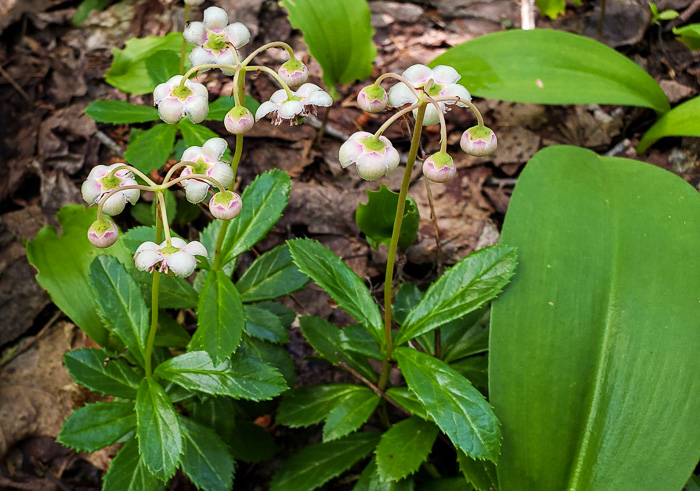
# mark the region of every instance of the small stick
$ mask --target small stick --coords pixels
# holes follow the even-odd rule
[[[31,100],[29,96],[17,82],[13,79],[7,71],[0,65],[0,73],[15,89],[26,101],[31,103]]]

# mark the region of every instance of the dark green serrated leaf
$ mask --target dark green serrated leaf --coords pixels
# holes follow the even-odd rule
[[[224,360],[230,356],[240,344],[246,321],[243,306],[238,292],[229,277],[221,270],[211,271],[204,283],[200,292],[198,308],[198,328],[195,333],[190,344],[190,349],[203,348],[215,363]]]
[[[376,408],[380,401],[380,397],[367,387],[360,387],[360,389],[351,393],[327,415],[326,422],[323,429],[323,441],[326,442],[334,440],[353,432],[360,428],[369,418]]]
[[[108,355],[100,349],[80,349],[74,351],[66,352],[63,357],[65,366],[73,379],[80,384],[92,390],[102,394],[131,399],[135,399],[137,391],[141,378],[123,359],[108,359]]]
[[[457,452],[459,467],[465,478],[479,491],[498,491],[498,479],[496,470],[496,466],[493,462],[486,460],[477,460],[468,456],[463,452],[458,450]]]
[[[252,302],[275,299],[282,296],[288,295],[304,287],[309,281],[308,277],[300,272],[293,262],[287,245],[283,244],[274,248],[258,257],[237,282],[236,286],[240,293],[243,302]]]
[[[387,396],[388,396],[411,414],[415,415],[427,420],[430,419],[425,409],[414,393],[407,387],[392,387],[386,391]]]
[[[281,319],[273,313],[253,305],[245,305],[244,308],[246,322],[245,327],[245,331],[248,335],[256,338],[274,343],[285,343],[289,342],[289,335],[282,323]]]
[[[337,256],[329,249],[316,241],[308,239],[298,239],[288,242],[293,259],[301,271],[312,279],[327,292],[338,304],[342,308],[351,315],[361,324],[368,329],[373,336],[379,343],[383,343],[383,321],[378,308],[364,282]]]
[[[161,168],[165,164],[173,150],[173,147],[177,130],[175,126],[163,123],[158,123],[151,128],[139,134],[129,145],[124,155],[127,162],[148,175],[152,170]]]
[[[449,363],[450,367],[466,378],[470,383],[476,387],[484,389],[488,389],[488,355],[483,355],[479,356],[472,356]]]
[[[163,311],[159,311],[159,324],[157,332],[155,336],[154,346],[161,347],[182,349],[186,348],[191,338],[189,334],[184,328]]]
[[[153,474],[160,479],[166,481],[174,475],[179,463],[183,448],[182,436],[176,412],[170,399],[162,387],[153,378],[144,378],[139,387],[136,401],[137,429],[138,448],[144,463]]]
[[[248,463],[260,462],[269,460],[274,456],[277,451],[277,447],[272,436],[261,427],[253,423],[245,421],[237,422],[236,431],[228,442],[231,452],[236,460]]]
[[[414,415],[394,425],[382,435],[381,440],[376,449],[376,463],[379,475],[383,481],[398,481],[417,471],[421,465],[428,457],[439,432],[439,428],[432,423]]]
[[[503,246],[491,246],[472,253],[461,260],[448,270],[434,283],[430,286],[420,301],[408,314],[395,340],[397,346],[415,337],[429,332],[465,315],[481,306],[486,302],[496,297],[509,282],[514,272],[516,264],[515,248]]]
[[[367,190],[368,202],[359,204],[356,212],[355,219],[359,228],[366,236],[368,243],[377,250],[380,243],[388,246],[390,244],[398,203],[399,194],[392,191],[383,183],[378,191]],[[401,249],[406,249],[412,245],[417,235],[420,217],[416,202],[411,197],[407,196],[398,244]]]
[[[637,152],[641,153],[647,150],[650,146],[663,137],[672,136],[687,136],[700,137],[700,118],[697,117],[700,112],[700,95],[677,106],[663,116],[645,133],[637,146]]]
[[[246,358],[236,355],[231,361],[225,360],[215,365],[207,353],[203,351],[194,351],[171,358],[158,366],[155,371],[156,375],[179,385],[185,388],[213,395],[225,395],[236,398],[259,400],[271,399],[284,391],[287,387],[281,374],[271,367],[264,364],[253,358]]]
[[[686,484],[685,490],[688,491],[700,491],[700,476],[696,475],[692,475]]]
[[[248,336],[244,336],[242,344],[239,350],[244,356],[256,359],[262,363],[274,367],[281,373],[289,387],[294,387],[296,379],[294,363],[290,353],[285,347],[273,344]]]
[[[409,312],[422,298],[423,294],[417,287],[411,283],[403,283],[399,288],[395,296],[392,309],[394,320],[401,326]]]
[[[382,361],[383,360],[378,344],[368,331],[361,326],[357,325],[350,325],[340,330],[340,347],[343,351],[357,353],[367,357]]]
[[[242,193],[242,212],[233,220],[228,228],[222,247],[222,263],[225,264],[247,251],[263,238],[280,218],[288,200],[291,182],[287,173],[277,169],[273,169],[258,176]]]
[[[163,50],[153,54],[145,59],[145,64],[148,75],[155,86],[159,84],[167,81],[172,77],[179,74],[179,68],[180,58],[179,53],[169,50]]]
[[[350,468],[358,461],[368,455],[375,447],[379,439],[379,433],[356,433],[331,442],[325,442],[309,446],[294,454],[291,458],[280,465],[274,475],[271,484],[271,491],[310,491],[320,486]]]
[[[225,444],[215,431],[188,418],[178,415],[178,419],[182,430],[183,443],[182,468],[183,473],[188,476],[197,487],[209,491],[230,491],[233,485],[234,471],[234,463]]]
[[[299,321],[302,333],[311,346],[325,359],[334,364],[345,363],[372,381],[376,381],[378,376],[363,355],[359,355],[355,352],[345,350],[343,346],[343,341],[342,330],[333,324],[321,318],[310,316],[300,317]],[[376,341],[372,337],[372,341],[376,345]],[[365,328],[361,328],[366,332]]]
[[[276,415],[276,422],[293,428],[310,426],[321,422],[340,404],[354,394],[363,392],[363,387],[349,384],[334,384],[308,387],[299,387],[287,393],[283,396]]]
[[[96,121],[101,123],[124,124],[141,123],[160,120],[157,109],[153,107],[132,104],[126,101],[108,100],[103,101],[95,101],[89,104],[85,110],[86,114]]]
[[[490,313],[490,306],[486,305],[481,308],[472,312],[463,318],[456,320],[441,328],[442,340],[442,360],[449,364],[453,361],[469,356],[486,352],[488,349],[488,328]]]
[[[101,403],[88,404],[74,411],[64,423],[57,438],[58,442],[79,452],[93,452],[110,445],[116,442],[136,428],[136,416],[134,410],[134,404],[130,402],[99,402]]]
[[[210,121],[223,121],[226,115],[235,105],[235,99],[231,96],[221,96],[209,104],[209,112],[205,120]],[[245,99],[245,106],[254,115],[260,105],[252,96],[246,94]]]
[[[373,457],[360,476],[352,491],[414,491],[415,488],[413,480],[410,478],[402,480],[398,482],[387,481],[383,481],[378,474],[376,462],[376,457]]]
[[[27,256],[30,262],[39,272],[36,277],[39,284],[48,291],[53,302],[79,327],[100,346],[110,347],[110,333],[103,323],[95,307],[93,290],[88,280],[88,270],[93,259],[99,255],[108,254],[116,256],[125,264],[134,263],[131,255],[119,242],[105,249],[98,249],[89,242],[86,231],[96,219],[96,207],[86,209],[81,205],[66,205],[58,212],[57,217],[62,229],[60,237],[54,227],[46,226],[39,231],[34,239],[26,244]]]
[[[72,17],[71,22],[75,27],[79,27],[89,16],[92,11],[98,10],[102,9],[108,4],[109,0],[83,0],[79,5]]]
[[[135,438],[127,442],[112,460],[109,468],[104,478],[103,491],[160,491],[165,489],[165,484],[153,475],[143,462],[140,455],[137,441]]]
[[[200,124],[194,124],[188,119],[184,119],[177,123],[177,127],[181,133],[186,147],[197,146],[201,146],[208,140],[214,138],[220,138],[219,135],[207,127]],[[226,148],[221,160],[229,161],[231,157],[230,154],[230,149]]]
[[[150,325],[150,313],[139,287],[120,262],[114,256],[98,256],[91,264],[89,270],[89,280],[96,293],[96,301],[104,320],[112,330],[123,342],[132,355],[143,365],[147,338]]]
[[[411,348],[398,348],[395,352],[397,361],[410,389],[417,397],[431,418],[452,441],[454,445],[472,457],[496,461],[499,454],[501,434],[498,421],[491,407],[480,393],[463,377],[443,362]]]
[[[297,316],[294,310],[278,302],[268,301],[256,303],[256,307],[262,308],[277,315],[285,328],[290,329],[293,323]]]

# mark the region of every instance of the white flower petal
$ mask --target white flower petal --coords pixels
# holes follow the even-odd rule
[[[414,103],[418,100],[415,95],[407,85],[403,83],[398,83],[390,88],[388,95],[389,105],[393,107],[399,107],[409,103]]]
[[[315,84],[311,83],[305,83],[296,90],[295,95],[299,97],[305,98],[314,92],[322,90],[320,87]]]
[[[440,123],[439,113],[433,104],[427,105],[423,121],[423,126],[428,126]],[[417,113],[417,109],[413,109],[413,115],[415,119]],[[438,103],[439,106],[444,109],[444,103]]]
[[[174,124],[180,121],[184,115],[184,104],[179,99],[165,98],[158,105],[158,111],[159,115],[163,121],[169,124]]]
[[[221,8],[212,6],[208,8],[204,11],[203,20],[204,28],[212,30],[219,30],[223,29],[227,26],[228,22],[228,16],[225,10]]]
[[[197,146],[193,146],[187,148],[183,153],[181,159],[182,162],[197,162],[200,158],[204,159],[205,153],[203,147]],[[187,167],[182,171],[181,175],[186,175],[191,173],[191,168]]]
[[[104,177],[108,171],[108,167],[104,165],[96,165],[90,172],[88,176],[88,179],[96,179],[100,177]]]
[[[258,121],[265,116],[270,113],[278,110],[279,108],[278,104],[268,101],[266,101],[257,108],[255,116],[255,120]]]
[[[442,85],[448,85],[456,83],[461,77],[461,76],[453,67],[445,65],[440,65],[435,67],[432,71],[432,77],[435,83]]]
[[[352,164],[356,162],[359,157],[363,154],[363,145],[356,139],[351,138],[341,145],[339,152],[339,160],[343,168],[345,168]]]
[[[206,28],[202,22],[191,22],[187,24],[184,30],[183,35],[186,41],[190,44],[197,46],[201,46],[205,41]]]
[[[236,48],[241,48],[249,42],[251,36],[250,32],[246,26],[241,23],[237,22],[227,26],[224,30],[227,40]]]
[[[165,83],[168,83],[172,85],[172,86],[180,84],[183,78],[183,75],[176,75],[172,77]],[[190,80],[186,81],[186,85],[191,81],[188,81]]]
[[[453,84],[447,86],[440,91],[440,95],[446,97],[459,97],[469,102],[471,101],[471,96],[468,90],[463,86],[459,84]],[[466,105],[462,103],[457,104],[462,107],[466,107]],[[451,102],[445,102],[450,105],[454,103]]]
[[[373,136],[373,134],[369,132],[363,131],[359,131],[354,133],[350,136],[349,140],[357,140],[367,138]],[[380,136],[380,139],[384,138],[385,139],[387,138]]]
[[[220,160],[228,147],[226,140],[219,138],[211,138],[204,143],[202,147],[203,153],[211,162],[215,162]]]
[[[278,105],[278,106],[287,101],[287,95],[285,90],[284,89],[280,89],[280,90],[275,91],[270,98],[270,102],[272,102]]]
[[[171,94],[173,88],[171,84],[167,82],[158,85],[155,89],[153,94],[154,100],[154,105],[158,105],[162,100]]]
[[[288,119],[292,119],[296,117],[303,111],[304,107],[303,103],[300,101],[289,101],[282,104],[278,111],[279,118]]]
[[[164,257],[163,261],[167,266],[168,269],[178,276],[183,277],[187,277],[192,274],[196,266],[196,260],[194,256],[183,251],[179,251]]]
[[[186,196],[187,200],[192,203],[196,204],[202,201],[207,197],[210,186],[208,182],[195,179],[187,179],[182,181],[183,187],[185,188]]]
[[[207,99],[200,96],[196,96],[188,98],[184,105],[184,112],[189,116],[192,123],[198,123],[204,120],[208,114],[209,107]]]
[[[427,83],[432,76],[433,72],[430,68],[421,64],[417,64],[410,67],[403,72],[402,76],[415,86],[418,86]]]
[[[207,172],[209,176],[217,180],[220,184],[226,188],[230,185],[233,180],[233,171],[230,165],[226,163],[220,162],[213,165]]]
[[[386,172],[386,176],[392,171],[399,165],[400,161],[400,156],[397,150],[392,146],[386,148],[385,153],[385,157],[386,161],[385,162],[387,167]]]
[[[208,252],[204,245],[197,241],[192,241],[183,248],[183,251],[187,253],[195,256],[199,256],[208,257]]]
[[[358,174],[363,179],[372,181],[386,175],[388,166],[386,156],[375,152],[364,154],[359,157],[356,164]]]
[[[95,179],[88,179],[81,185],[81,193],[83,198],[88,205],[92,206],[103,192],[103,188],[99,181]]]
[[[143,251],[137,251],[134,257],[134,261],[137,268],[141,271],[148,271],[154,266],[158,263],[164,259],[161,253],[154,250],[145,250]]]
[[[147,250],[152,251],[158,251],[160,247],[156,244],[154,242],[148,241],[143,243],[136,249],[136,254],[140,254],[139,253]]]
[[[200,47],[195,47],[192,51],[189,57],[191,66],[196,67],[208,64],[213,64],[217,63],[217,58],[210,50]]]
[[[318,106],[323,107],[328,107],[332,105],[333,100],[329,94],[322,90],[319,90],[312,93],[307,97],[305,98],[304,103]]]
[[[104,203],[102,209],[103,213],[112,216],[118,215],[120,213],[124,210],[126,203],[126,197],[123,192],[117,192],[108,198]]]
[[[187,83],[187,87],[195,93],[195,94],[208,100],[208,92],[206,88],[203,84],[193,82],[188,84]]]
[[[185,248],[187,246],[187,242],[181,238],[177,237],[172,237],[171,240],[171,244],[175,247],[179,249]],[[167,245],[167,241],[165,241],[161,244],[161,248],[166,247]]]

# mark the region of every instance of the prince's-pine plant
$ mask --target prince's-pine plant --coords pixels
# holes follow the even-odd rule
[[[287,242],[296,266],[330,294],[334,301],[358,322],[341,329],[323,319],[310,316],[300,317],[301,332],[322,358],[350,372],[362,385],[340,384],[301,387],[283,394],[276,421],[295,428],[324,422],[322,442],[303,449],[279,467],[270,486],[273,491],[315,489],[373,454],[352,489],[413,489],[414,484],[430,482],[448,489],[467,489],[465,479],[480,489],[487,489],[495,483],[495,463],[498,457],[501,437],[499,423],[484,395],[476,387],[485,388],[487,303],[501,292],[510,280],[516,265],[515,249],[502,246],[486,247],[462,259],[436,280],[424,293],[409,284],[394,286],[394,267],[408,192],[424,126],[440,124],[441,150],[423,159],[423,178],[444,183],[457,175],[453,159],[447,152],[446,111],[455,106],[472,109],[478,124],[464,131],[459,145],[469,155],[486,156],[496,150],[497,136],[485,125],[466,88],[458,83],[460,76],[452,67],[413,65],[402,74],[386,73],[358,93],[358,105],[367,112],[379,113],[389,106],[400,109],[374,133],[356,132],[340,148],[339,158],[343,168],[355,164],[359,175],[369,181],[388,174],[400,164],[400,154],[382,133],[402,116],[412,113],[416,120],[398,200],[389,249],[384,288],[383,317],[367,286],[342,260],[318,242],[302,238]],[[453,460],[436,466],[429,456],[436,445]],[[381,431],[358,432],[376,411]],[[380,84],[387,79],[399,80],[387,92]],[[397,365],[402,377],[391,377],[392,367]],[[455,476],[457,466],[463,475]]]
[[[153,96],[161,119],[172,125],[187,117],[192,124],[205,120],[209,110],[207,88],[190,77],[215,68],[232,77],[234,106],[224,117],[225,128],[236,137],[231,163],[225,159],[228,143],[218,136],[184,150],[180,162],[169,168],[161,180],[125,163],[95,166],[82,186],[82,195],[87,204],[96,206],[96,219],[85,232],[92,246],[106,249],[90,263],[87,278],[95,296],[95,306],[109,334],[99,348],[80,349],[65,354],[65,364],[75,381],[113,400],[84,405],[67,419],[57,440],[79,451],[92,452],[115,443],[123,443],[104,478],[104,489],[163,490],[179,468],[201,490],[227,490],[233,488],[234,459],[249,462],[271,457],[271,438],[260,428],[246,421],[256,406],[238,404],[239,400],[262,401],[271,399],[295,384],[291,356],[279,345],[289,340],[287,331],[295,317],[294,312],[273,300],[303,287],[309,280],[294,267],[286,244],[260,255],[235,283],[231,279],[239,255],[251,249],[279,219],[289,196],[290,179],[284,171],[272,170],[257,177],[240,195],[233,191],[245,135],[261,117],[271,114],[274,123],[298,124],[318,106],[331,106],[332,98],[315,84],[307,83],[308,70],[286,43],[272,41],[244,57],[238,50],[248,43],[251,34],[242,23],[229,23],[227,13],[216,6],[205,9],[203,22],[191,22],[185,28],[184,39],[193,46],[189,59],[192,68],[156,86]],[[204,207],[214,219],[196,240],[186,240],[171,230],[166,193],[182,187],[189,202]],[[112,218],[123,211],[127,203],[135,204],[144,192],[154,193],[155,227],[137,227],[122,235]],[[245,105],[245,75],[262,71],[275,79],[281,88],[253,114]],[[252,63],[255,57],[270,48],[283,48],[290,57],[278,70]],[[192,337],[182,326],[187,314],[180,310],[174,320],[165,309],[188,308],[192,296],[196,299],[197,329]],[[185,281],[200,265],[192,285]],[[185,10],[200,2],[190,0]],[[127,249],[134,258],[124,258]],[[184,67],[184,46],[180,66]]]

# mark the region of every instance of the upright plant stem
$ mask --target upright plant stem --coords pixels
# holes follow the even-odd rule
[[[393,342],[391,334],[392,328],[392,295],[395,260],[399,237],[405,209],[405,203],[412,174],[420,143],[424,117],[427,103],[423,102],[418,108],[414,130],[406,166],[399,194],[397,208],[388,255],[384,289],[384,298],[385,320],[384,324],[385,346],[385,356],[378,386],[382,391],[386,389],[390,370],[389,359],[393,351]]]
[[[152,354],[154,342],[158,324],[159,285],[160,272],[156,270],[153,274],[151,312],[151,323],[148,336],[145,355],[145,364],[146,376],[149,377],[152,375]],[[155,242],[159,244],[162,240],[163,230],[163,224],[159,206],[157,207],[156,218],[156,233]],[[156,199],[159,199],[161,193],[157,193]]]
[[[223,242],[230,224],[231,220],[224,220],[217,239],[217,243],[215,249],[213,264],[213,269],[217,270],[222,267],[221,260],[221,253]],[[231,166],[233,171],[233,178],[229,189],[232,190],[235,184],[237,169],[241,159],[243,144],[243,135],[236,135],[236,146]]]

